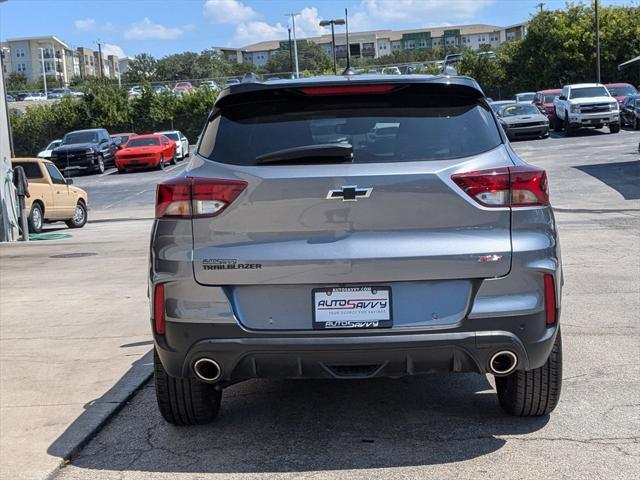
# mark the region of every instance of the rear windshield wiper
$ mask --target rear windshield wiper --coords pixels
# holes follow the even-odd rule
[[[345,143],[333,143],[327,144],[308,145],[280,150],[264,154],[256,157],[256,164],[285,163],[344,163],[353,161],[353,148],[351,144]]]

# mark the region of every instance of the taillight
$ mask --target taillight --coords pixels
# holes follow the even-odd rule
[[[156,218],[194,218],[213,217],[223,212],[242,192],[247,186],[247,182],[239,180],[213,179],[182,177],[158,184],[156,199]]]
[[[154,290],[154,301],[153,303],[154,307],[153,311],[154,325],[156,334],[161,335],[165,334],[165,303],[164,284],[156,284]]]
[[[479,203],[487,207],[512,207],[545,206],[549,205],[548,187],[546,174],[544,170],[529,166],[516,166],[514,167],[501,167],[492,169],[455,174],[451,178],[462,190]]]
[[[545,310],[546,320],[546,325],[554,325],[557,319],[555,284],[553,275],[549,274],[545,274],[544,277]]]
[[[301,92],[307,95],[316,95],[320,96],[333,95],[368,94],[381,94],[388,93],[394,90],[397,86],[388,84],[374,84],[370,85],[355,85],[339,86],[341,85],[331,86],[305,87],[300,89]]]

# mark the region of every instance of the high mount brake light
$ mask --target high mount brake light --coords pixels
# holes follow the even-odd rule
[[[306,87],[300,88],[301,92],[307,95],[324,96],[334,95],[369,94],[381,94],[388,93],[394,90],[397,86],[388,84],[374,84],[372,85],[353,85],[339,86],[341,85],[331,86]]]
[[[225,210],[244,190],[247,186],[247,182],[239,180],[213,179],[182,177],[158,184],[156,198],[156,218],[200,218],[217,216]]]
[[[514,207],[549,206],[548,184],[546,174],[543,169],[529,166],[515,166],[513,167],[505,167],[455,174],[451,178],[461,189],[476,201],[486,207]]]

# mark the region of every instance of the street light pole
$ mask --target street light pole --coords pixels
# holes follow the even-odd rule
[[[596,72],[596,79],[597,83],[601,83],[601,66],[600,45],[599,22],[599,15],[598,0],[595,0],[595,12],[596,34],[596,57],[597,57],[596,61],[597,65]]]
[[[298,58],[297,43],[296,34],[295,17],[301,13],[291,13],[287,15],[291,17],[292,24],[293,36],[294,55],[295,59],[295,77],[299,79],[299,65]]]
[[[320,26],[325,27],[331,25],[332,43],[332,47],[334,71],[334,75],[337,75],[337,60],[336,51],[335,36],[334,25],[342,25],[346,22],[342,19],[332,19],[330,20],[322,20],[319,24]],[[348,49],[348,43],[347,45],[347,51]]]
[[[43,81],[45,98],[48,97],[48,93],[46,75],[44,57],[44,48],[40,48],[41,54],[41,61],[43,76]]]

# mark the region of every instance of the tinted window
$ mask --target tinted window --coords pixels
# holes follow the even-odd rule
[[[537,107],[532,104],[515,104],[502,107],[500,112],[501,116],[505,117],[523,115],[528,115],[539,114],[540,112]]]
[[[57,140],[59,141],[54,141],[49,144],[46,148],[46,150],[53,150],[53,149],[58,147],[61,143],[61,141]]]
[[[81,131],[79,132],[71,132],[65,135],[62,142],[63,145],[86,143],[97,143],[99,137],[97,131]]]
[[[127,143],[127,147],[153,146],[155,146],[159,145],[159,139],[157,138],[133,138]]]
[[[175,133],[165,133],[167,134],[163,134],[167,137],[175,141],[179,141],[179,135]]]
[[[635,89],[631,86],[620,86],[618,87],[608,87],[609,92],[613,96],[624,96],[631,95],[637,93]]]
[[[544,103],[553,103],[553,101],[560,95],[558,94],[553,94],[549,95],[545,95],[544,98]]]
[[[532,101],[535,94],[520,94],[516,96],[517,100],[517,101],[522,102]]]
[[[56,167],[55,165],[51,164],[45,164],[52,181],[52,183],[57,184],[66,184],[66,180]]]
[[[39,164],[35,162],[13,162],[12,164],[13,168],[19,166],[23,168],[25,172],[27,179],[39,179],[43,178],[40,168]]]
[[[246,103],[231,107],[211,121],[204,132],[199,153],[212,160],[224,163],[243,165],[255,165],[258,156],[275,151],[303,146],[336,143],[350,143],[353,147],[354,163],[438,160],[469,156],[495,148],[502,141],[490,110],[465,97],[448,96],[403,95],[387,99],[369,100],[355,96],[348,98],[325,98],[305,101]]]
[[[576,88],[571,90],[570,95],[570,99],[585,98],[603,96],[609,96],[607,90],[603,87],[586,87],[582,88]]]

